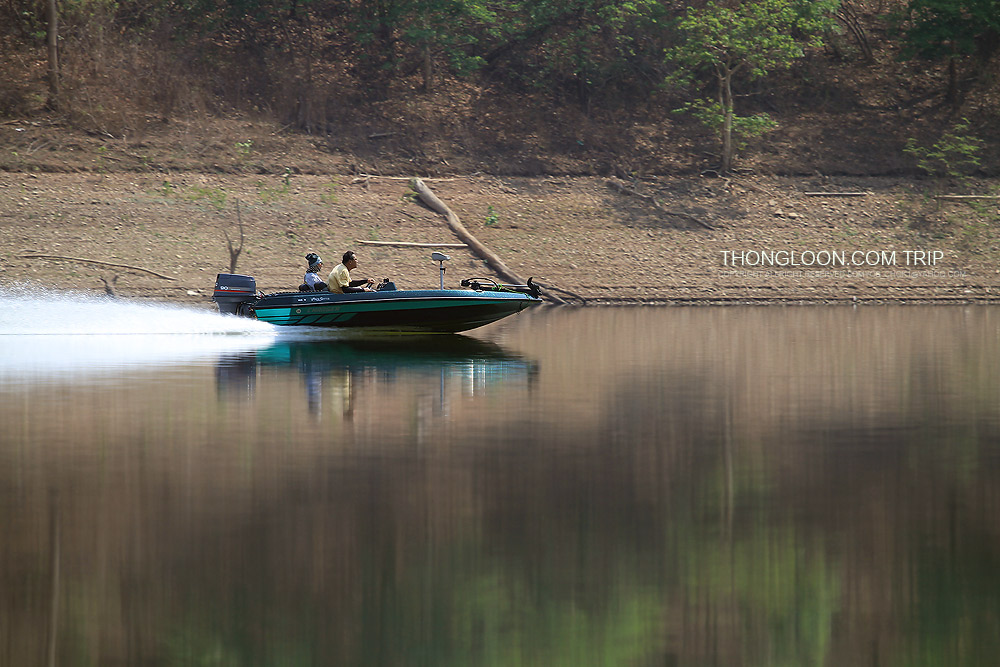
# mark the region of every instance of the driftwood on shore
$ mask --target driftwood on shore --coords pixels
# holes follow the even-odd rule
[[[356,239],[356,243],[364,245],[403,247],[434,248],[466,248],[469,246],[465,243],[425,243],[413,242],[379,241],[366,240]]]
[[[804,196],[815,197],[865,197],[870,193],[864,192],[831,192],[815,191],[813,192],[803,192]]]
[[[450,228],[456,236],[464,242],[475,255],[484,261],[502,280],[515,284],[526,284],[525,280],[509,269],[502,260],[471,234],[461,222],[457,215],[434,194],[420,178],[411,178],[410,185],[422,202],[437,213],[445,217]],[[546,298],[557,303],[566,303],[561,299],[550,294]]]
[[[419,178],[412,178],[409,183],[419,197],[426,205],[439,214],[445,217],[451,230],[479,257],[504,280],[516,284],[525,284],[524,280],[512,271],[491,251],[474,237],[463,225],[457,215],[452,212]]]
[[[982,200],[993,201],[1000,200],[1000,195],[959,195],[950,194],[946,195],[935,195],[933,199],[947,201],[969,201]]]
[[[67,256],[42,254],[28,254],[19,256],[23,259],[47,259],[88,263],[102,266],[126,269],[149,274],[162,279],[174,281],[176,278],[170,277],[142,267],[118,263],[113,263],[97,260]]]
[[[362,183],[371,179],[396,180],[407,181],[411,180],[411,177],[402,177],[386,176],[361,172],[352,180],[352,184]],[[443,182],[457,180],[454,178],[427,178],[422,180]]]

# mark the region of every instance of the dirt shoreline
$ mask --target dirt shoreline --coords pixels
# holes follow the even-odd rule
[[[891,178],[740,178],[657,177],[631,182],[595,177],[504,178],[478,174],[424,180],[461,219],[463,224],[522,278],[533,277],[569,303],[623,305],[993,303],[1000,299],[1000,234],[996,206],[937,201],[926,196],[930,184]],[[254,276],[263,291],[292,290],[301,280],[306,252],[318,252],[331,268],[345,249],[356,249],[361,259],[360,275],[391,278],[401,287],[436,287],[439,267],[429,259],[432,249],[374,245],[369,242],[456,243],[443,218],[415,201],[404,177],[360,177],[349,175],[162,173],[58,173],[0,172],[0,289],[22,286],[66,289],[169,302],[208,305],[216,272],[228,272],[230,257],[225,234],[237,244],[242,221],[245,241],[235,270]],[[467,248],[441,248],[451,256],[445,282],[456,288],[461,278],[494,276]],[[813,258],[812,266],[771,265],[749,261],[772,252],[787,260],[791,251]],[[172,281],[141,271],[107,264],[129,265],[168,276]],[[971,186],[984,193],[997,183],[986,181]],[[830,264],[830,256],[847,258],[846,265]],[[612,181],[642,196],[625,195]]]

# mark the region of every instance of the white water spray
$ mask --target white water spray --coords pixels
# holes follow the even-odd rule
[[[0,287],[0,382],[29,376],[86,373],[131,367],[144,367],[211,361],[221,355],[266,346],[275,340],[275,328],[270,324],[189,307],[111,299],[75,292],[52,292],[24,286]]]
[[[68,335],[171,334],[249,334],[274,331],[272,325],[245,318],[222,315],[213,311],[180,306],[113,299],[75,292],[52,292],[20,286],[0,287],[0,335]]]

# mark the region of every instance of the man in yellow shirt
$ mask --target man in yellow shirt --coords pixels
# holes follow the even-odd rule
[[[329,291],[342,293],[375,291],[371,288],[374,282],[371,278],[365,279],[351,280],[350,275],[350,271],[357,268],[358,262],[354,251],[346,251],[342,258],[342,263],[336,266],[330,273],[327,281]]]

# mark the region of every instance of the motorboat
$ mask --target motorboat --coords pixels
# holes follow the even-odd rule
[[[443,270],[441,289],[396,289],[394,284],[385,280],[373,291],[346,293],[334,293],[326,291],[302,291],[265,294],[258,291],[254,277],[237,274],[218,274],[213,295],[220,312],[252,318],[280,326],[295,326],[372,329],[399,332],[460,332],[483,326],[542,303],[540,287],[530,279],[524,285],[504,284],[489,278],[473,278],[460,281],[463,289],[443,289]]]

